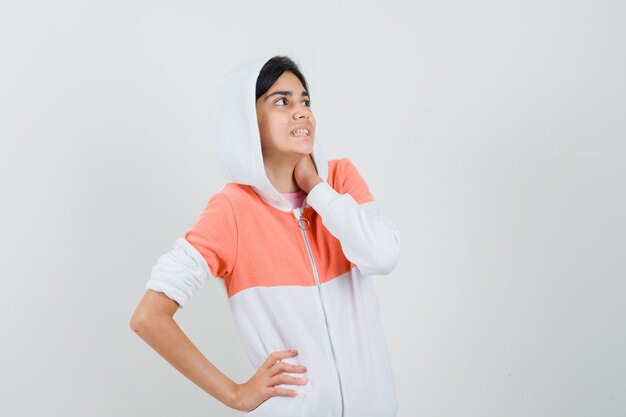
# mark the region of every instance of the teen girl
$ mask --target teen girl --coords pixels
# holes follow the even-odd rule
[[[235,68],[219,83],[212,96],[210,137],[229,182],[209,199],[197,221],[174,244],[171,250],[159,257],[146,286],[147,290],[131,319],[131,328],[164,358],[199,387],[229,407],[260,417],[395,417],[398,411],[395,384],[373,282],[373,275],[388,275],[398,263],[400,243],[397,227],[386,216],[354,164],[347,158],[326,160],[315,132],[316,125],[306,80],[295,63],[286,56],[257,58]],[[211,364],[179,328],[172,317],[209,278],[221,280],[228,297],[229,305],[247,353],[256,373],[245,383],[235,383]]]

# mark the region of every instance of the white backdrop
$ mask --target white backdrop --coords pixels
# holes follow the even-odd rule
[[[223,186],[207,145],[208,94],[225,70],[267,51],[288,54],[298,62],[309,81],[320,141],[328,158],[350,157],[368,182],[373,193],[401,229],[401,264],[389,275],[375,278],[398,389],[399,417],[626,416],[626,280],[626,208],[626,4],[622,1],[438,1],[232,2],[127,0],[123,1],[0,1],[0,85],[1,277],[0,416],[239,416],[187,380],[130,330],[128,322],[156,260],[197,219],[209,197]],[[174,318],[215,366],[241,384],[253,374],[231,318],[226,297],[216,282],[210,282]]]

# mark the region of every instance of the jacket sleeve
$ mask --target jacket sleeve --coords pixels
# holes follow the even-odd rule
[[[202,287],[209,277],[227,279],[231,273],[236,261],[237,237],[236,222],[232,208],[227,197],[218,193],[211,197],[199,218],[183,237],[176,239],[172,249],[158,258],[151,271],[151,276],[145,287],[163,293],[178,303],[180,309],[184,308],[190,298]]]
[[[380,204],[373,197],[365,181],[349,159],[343,158],[339,164],[342,188],[345,193],[341,194],[334,189],[324,180],[310,190],[306,201],[322,217],[322,222],[331,234],[339,240],[342,248],[347,259],[358,267],[363,274],[378,274],[385,275],[391,272],[396,266],[399,260],[400,241],[398,229],[391,219],[384,213]]]

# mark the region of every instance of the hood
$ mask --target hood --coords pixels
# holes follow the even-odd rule
[[[209,117],[209,136],[212,153],[223,174],[228,182],[233,182],[250,186],[265,202],[282,211],[292,211],[292,206],[272,184],[267,176],[264,167],[259,129],[257,119],[255,93],[257,78],[264,64],[276,54],[258,57],[239,65],[228,72],[218,83],[210,96]],[[311,157],[322,180],[327,182],[328,166],[316,133]]]

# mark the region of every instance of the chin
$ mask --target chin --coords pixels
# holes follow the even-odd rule
[[[295,156],[297,160],[301,159],[301,158],[306,156],[308,155],[312,155],[312,152],[302,152],[294,151],[293,155]]]
[[[313,150],[314,147],[312,141],[311,143],[301,144],[293,148],[293,151],[298,153],[299,154],[311,154]]]

